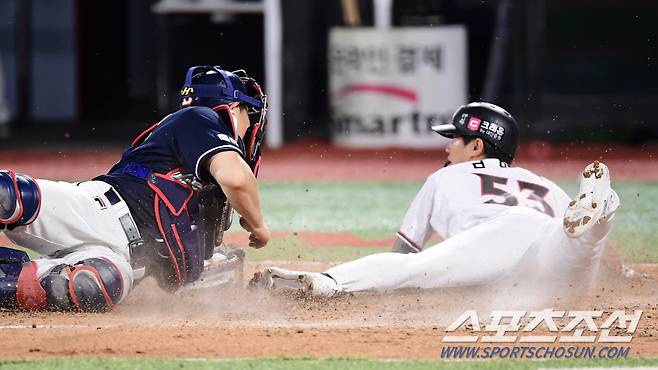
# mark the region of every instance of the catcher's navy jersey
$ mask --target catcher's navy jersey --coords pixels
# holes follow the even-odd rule
[[[165,174],[177,168],[184,174],[193,174],[203,182],[215,182],[205,168],[205,162],[215,154],[224,151],[235,151],[242,155],[244,151],[242,141],[236,140],[231,122],[225,122],[216,112],[209,108],[196,106],[182,109],[165,117],[142,142],[127,149],[120,160],[107,174],[93,179],[109,183],[118,191],[127,203],[138,225],[144,226],[153,231],[157,230],[153,209],[154,199],[153,192],[144,180],[127,173],[126,168],[135,165],[148,169],[153,172]]]

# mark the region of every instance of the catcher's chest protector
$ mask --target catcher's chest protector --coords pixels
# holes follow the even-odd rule
[[[184,167],[183,160],[171,154],[170,163],[157,169],[141,166],[139,159],[135,157],[135,161],[126,160],[116,171],[139,179],[144,182],[153,193],[153,213],[156,230],[151,229],[149,235],[157,239],[146,247],[145,263],[153,268],[153,272],[161,286],[166,289],[177,288],[186,283],[196,281],[200,276],[203,269],[205,258],[210,258],[214,243],[208,243],[222,236],[212,237],[207,231],[216,227],[215,218],[200,214],[200,208],[214,210],[218,215],[223,207],[208,207],[207,202],[202,202],[203,189],[209,185],[206,181],[200,180],[189,166]],[[159,144],[162,151],[171,150],[167,138],[175,134],[173,130],[157,132],[158,127],[169,127],[166,122],[179,122],[164,119],[142,133],[133,141],[131,148],[139,147],[153,134],[157,138],[161,138]],[[232,143],[237,146],[236,126],[232,112],[227,105],[212,108],[226,124],[228,133],[234,137]],[[185,123],[191,125],[198,124],[199,137],[203,136],[204,129],[203,122],[209,118],[204,116],[202,122],[192,121]],[[192,146],[194,137],[185,136],[182,142]],[[220,140],[208,145],[230,145]],[[210,130],[213,136],[217,135],[217,130]],[[196,130],[195,126],[189,126],[189,130]],[[149,145],[159,142],[153,139]]]

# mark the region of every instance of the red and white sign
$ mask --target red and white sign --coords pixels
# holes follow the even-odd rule
[[[431,130],[432,125],[451,122],[453,113],[459,106],[466,103],[467,82],[466,29],[460,25],[427,28],[405,28],[385,30],[370,29],[338,28],[331,30],[329,44],[329,80],[333,142],[339,146],[356,147],[403,147],[432,148],[445,147],[449,141]]]

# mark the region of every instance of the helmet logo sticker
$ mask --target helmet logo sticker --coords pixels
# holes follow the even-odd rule
[[[481,123],[480,132],[496,140],[501,140],[505,132],[505,128],[495,123],[491,123],[487,121]]]
[[[462,126],[466,125],[465,124],[465,120],[468,116],[468,113],[463,113],[460,118],[459,120],[459,124]],[[454,115],[453,118],[454,120]]]
[[[194,88],[192,87],[185,87],[181,90],[180,94],[183,96],[186,96],[194,92]]]
[[[479,118],[475,117],[471,117],[468,122],[467,127],[469,130],[474,131],[478,131],[480,127],[481,123],[481,121]]]

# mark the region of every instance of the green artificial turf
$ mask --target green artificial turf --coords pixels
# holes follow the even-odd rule
[[[305,182],[283,183],[274,182],[261,184],[261,198],[267,221],[272,230],[291,232],[350,232],[366,240],[392,237],[398,228],[411,201],[422,184],[418,182]],[[612,184],[623,202],[616,216],[615,225],[611,238],[614,245],[626,260],[634,262],[658,262],[658,249],[655,245],[658,241],[658,182],[642,182],[626,181]],[[360,257],[371,252],[383,251],[389,248],[336,246],[336,248],[307,248],[300,238],[289,237],[274,241],[263,251],[249,251],[250,258],[261,259],[345,260]],[[574,194],[577,190],[576,183],[560,183],[567,193]],[[232,231],[240,230],[235,221]]]

